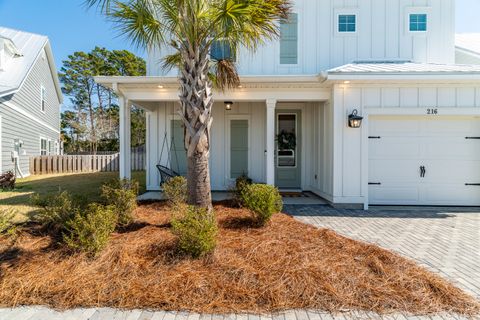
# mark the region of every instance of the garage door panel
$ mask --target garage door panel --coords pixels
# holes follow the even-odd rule
[[[384,159],[380,159],[376,160],[371,160],[369,164],[369,170],[370,182],[383,182],[394,180],[400,182],[410,181],[411,182],[416,182],[418,178],[419,174],[419,167],[416,160],[389,160],[387,166]]]
[[[389,159],[393,158],[402,159],[417,159],[420,155],[421,150],[419,145],[417,141],[406,141],[402,138],[389,137],[391,138],[373,139],[371,140],[369,145],[370,147],[370,159]]]
[[[369,186],[370,204],[440,205],[480,205],[480,186],[466,186],[465,183],[476,184],[480,183],[480,139],[466,139],[466,137],[480,137],[480,119],[471,117],[437,117],[433,118],[396,116],[371,117],[369,135],[376,138],[369,140],[369,182],[377,184]],[[421,176],[421,166],[425,167],[426,172],[424,177]]]
[[[418,188],[414,185],[410,184],[404,184],[406,185],[388,186],[390,185],[372,186],[369,187],[369,191],[370,199],[371,203],[380,204],[390,204],[394,203],[411,204],[411,205],[419,203],[419,192]]]

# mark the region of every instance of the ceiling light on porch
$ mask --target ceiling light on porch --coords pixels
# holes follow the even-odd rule
[[[225,106],[225,110],[229,111],[232,110],[233,102],[229,101],[226,101],[224,102]]]
[[[240,89],[244,87],[242,85],[238,85],[238,89],[239,87]]]
[[[159,89],[163,89],[165,87],[163,85],[159,85],[157,86]]]
[[[347,80],[347,81],[342,82],[345,84],[350,84],[350,81]]]
[[[360,128],[362,123],[363,117],[359,116],[358,113],[357,109],[354,109],[350,115],[348,117],[348,126],[351,128]]]

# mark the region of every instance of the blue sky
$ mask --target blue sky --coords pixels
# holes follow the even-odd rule
[[[128,49],[144,57],[144,52],[136,50],[123,38],[117,37],[118,33],[114,30],[112,25],[93,10],[86,10],[82,0],[0,0],[0,25],[8,27],[47,35],[51,41],[58,69],[62,60],[75,51],[89,51],[96,45],[105,47],[109,49]],[[478,18],[480,11],[480,0],[457,0],[457,32],[480,32],[480,22]]]

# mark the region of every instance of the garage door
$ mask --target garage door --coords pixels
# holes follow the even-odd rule
[[[445,205],[476,206],[480,205],[480,119],[471,117],[443,117],[439,116],[434,118],[416,117],[383,116],[381,117],[371,117],[369,125],[369,200],[371,204],[428,205]]]

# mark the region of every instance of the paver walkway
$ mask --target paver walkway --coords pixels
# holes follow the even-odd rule
[[[320,205],[286,205],[284,210],[300,220],[321,227],[330,228],[345,236],[377,244],[385,248],[390,249],[413,259],[433,271],[449,279],[462,289],[480,298],[480,209],[405,208],[374,208],[369,211],[336,209]],[[0,309],[0,320],[174,320],[290,320],[357,319],[464,319],[455,315],[438,315],[430,317],[416,317],[397,314],[383,317],[375,314],[356,312],[333,315],[327,313],[305,310],[297,310],[271,315],[254,315],[250,314],[228,315],[204,315],[180,312],[152,312],[144,310],[123,311],[106,308],[78,309],[61,312],[42,307],[24,307],[12,309]]]

